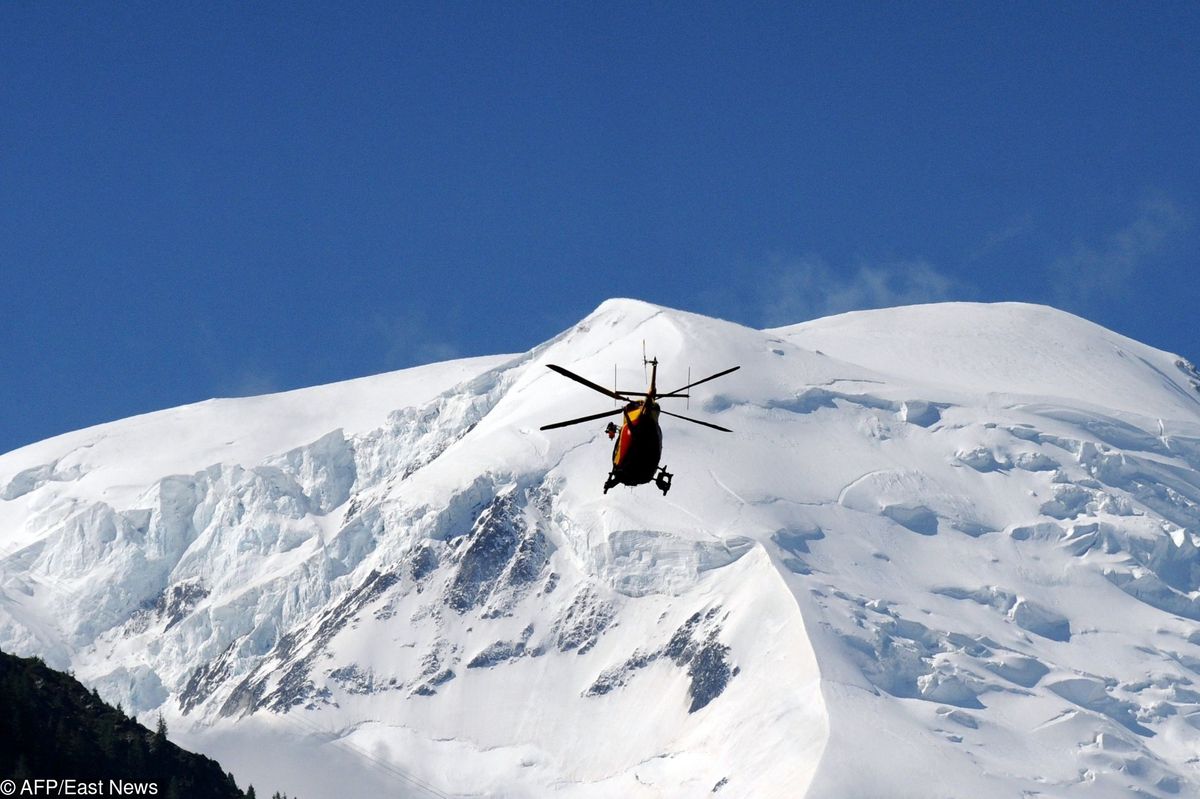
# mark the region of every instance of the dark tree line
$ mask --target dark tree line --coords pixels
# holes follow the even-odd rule
[[[158,786],[158,796],[176,799],[201,796],[216,799],[254,799],[254,788],[243,794],[230,774],[226,774],[213,759],[183,750],[168,740],[166,723],[160,715],[154,732],[129,717],[118,707],[109,706],[71,676],[51,670],[39,658],[19,658],[0,651],[0,775],[16,780],[45,778],[87,781],[117,779],[135,782],[155,782]]]

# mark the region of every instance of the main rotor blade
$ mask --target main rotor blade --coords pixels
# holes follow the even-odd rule
[[[566,377],[590,388],[611,398],[624,402],[630,402],[629,398],[597,384],[582,377],[560,366],[553,364],[547,364],[548,368]]]
[[[614,409],[595,414],[542,426],[540,430],[548,430],[577,424],[619,414],[623,412],[624,408]]]
[[[621,390],[619,393],[627,395],[631,397],[646,397],[650,395],[646,392],[634,391],[627,391]],[[670,394],[655,394],[656,399],[660,399],[666,397],[686,398],[690,395],[684,394],[672,393]]]
[[[698,385],[728,374],[740,369],[740,365],[719,372],[667,393],[658,396],[674,395]]]
[[[659,408],[659,412],[665,415],[674,417],[721,431],[726,432],[733,432],[732,430],[718,425],[677,414]]]

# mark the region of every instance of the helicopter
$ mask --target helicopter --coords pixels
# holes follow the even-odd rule
[[[734,366],[666,393],[658,393],[656,387],[658,358],[646,359],[643,352],[643,365],[651,368],[648,391],[644,392],[610,390],[556,364],[547,364],[548,368],[567,378],[623,403],[621,408],[541,426],[540,430],[550,430],[621,414],[623,418],[620,428],[611,421],[605,430],[610,439],[614,439],[612,468],[604,485],[604,493],[618,484],[637,486],[653,481],[665,496],[671,487],[673,475],[659,465],[662,449],[662,433],[659,423],[659,415],[666,415],[724,432],[733,432],[725,427],[663,410],[657,401],[666,398],[689,398],[689,394],[682,393],[693,387],[736,371],[741,366]]]

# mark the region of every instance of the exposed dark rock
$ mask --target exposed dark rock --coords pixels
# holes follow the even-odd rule
[[[362,510],[361,499],[356,495],[355,495],[350,498],[343,516],[343,525],[347,523]]]
[[[497,641],[486,648],[467,663],[467,668],[488,668],[512,660],[519,658],[525,654],[525,643],[519,641],[515,642],[507,641]]]
[[[692,701],[689,707],[690,714],[706,706],[723,692],[733,675],[728,661],[729,647],[718,642],[715,632],[710,634],[704,643],[696,649],[687,663],[691,684],[689,688],[689,695]]]
[[[522,632],[521,638],[516,641],[498,641],[490,645],[468,662],[467,668],[487,668],[522,657],[526,654],[526,645],[533,632],[533,626],[529,625]]]
[[[376,682],[374,673],[369,670],[364,671],[354,663],[334,670],[329,673],[329,678],[339,683],[350,694],[364,695],[372,694],[384,689],[388,686],[380,686]]]
[[[414,582],[420,582],[439,567],[439,559],[437,553],[433,546],[427,544],[419,547],[413,551],[408,562],[408,572]]]
[[[717,606],[702,614],[698,612],[689,617],[676,631],[661,653],[681,665],[689,658],[689,649],[695,645],[693,635],[702,622],[711,621],[719,612],[721,606]]]
[[[1200,393],[1200,372],[1190,361],[1180,358],[1175,363],[1176,367],[1186,376],[1194,390]]]
[[[606,694],[627,684],[634,671],[644,668],[661,656],[659,651],[646,653],[639,650],[621,665],[615,668],[605,670],[587,690],[584,696],[597,696]]]
[[[565,652],[574,650],[581,654],[585,654],[592,649],[615,618],[615,610],[610,603],[598,600],[590,591],[586,589],[576,596],[572,603],[556,621],[552,632],[558,651]]]
[[[467,547],[461,556],[457,570],[446,595],[446,603],[460,615],[483,603],[494,588],[499,578],[516,554],[526,525],[510,495],[498,496],[478,518],[468,540]]]
[[[317,695],[317,688],[309,677],[312,657],[306,657],[292,664],[284,674],[273,691],[263,700],[273,711],[283,713],[295,706],[304,704],[312,700]]]
[[[484,618],[494,618],[509,615],[514,604],[545,572],[553,548],[542,531],[530,525],[526,518],[527,504],[518,503],[517,494],[513,492],[496,497],[479,515],[464,542],[457,544],[457,568],[445,596],[446,605],[461,614],[476,608],[485,608]],[[520,494],[528,502],[530,493]]]
[[[157,599],[154,606],[157,613],[167,619],[167,623],[164,629],[168,630],[192,612],[195,606],[210,594],[199,582],[185,582],[171,586],[164,590]]]
[[[221,714],[227,716],[251,711],[266,707],[276,712],[285,713],[293,707],[315,699],[327,699],[329,694],[326,689],[317,689],[310,677],[312,666],[332,638],[354,619],[355,614],[401,580],[395,572],[381,572],[373,569],[363,583],[343,597],[335,606],[322,613],[314,631],[300,639],[295,631],[282,637],[269,658],[274,668],[248,676],[236,687],[221,709]],[[268,693],[266,689],[272,674],[284,672],[274,689]],[[302,657],[295,657],[302,645],[306,651]]]
[[[441,685],[457,677],[455,673],[452,669],[446,669],[433,676],[427,681],[413,691],[414,694],[424,696],[431,696],[436,694],[436,688]]]
[[[237,642],[233,641],[216,659],[198,667],[193,671],[179,696],[180,708],[185,715],[208,698],[229,676],[232,658]]]
[[[601,696],[626,685],[634,673],[660,658],[667,658],[680,667],[685,667],[691,680],[688,691],[690,701],[688,713],[693,713],[708,705],[724,691],[731,679],[739,673],[738,668],[731,668],[729,661],[730,648],[718,640],[721,628],[715,620],[721,607],[715,607],[704,613],[696,612],[682,624],[663,647],[653,652],[638,651],[620,666],[603,672],[585,692],[583,696]]]
[[[247,677],[235,687],[221,707],[220,714],[224,716],[242,715],[251,712],[260,705],[262,696],[265,690],[265,680],[254,681],[251,677]]]
[[[536,530],[532,535],[523,538],[520,543],[508,577],[509,584],[515,586],[527,585],[537,580],[542,573],[550,554],[551,549],[543,533]]]

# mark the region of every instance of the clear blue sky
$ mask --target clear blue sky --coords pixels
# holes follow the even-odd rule
[[[345,10],[336,4],[192,3],[13,3],[0,11],[0,451],[90,424],[196,400],[317,384],[455,356],[526,350],[577,320],[608,296],[632,296],[764,327],[858,307],[942,299],[1023,300],[1057,305],[1160,347],[1199,358],[1200,259],[1200,6],[1195,3],[840,3],[782,4],[378,3]]]

